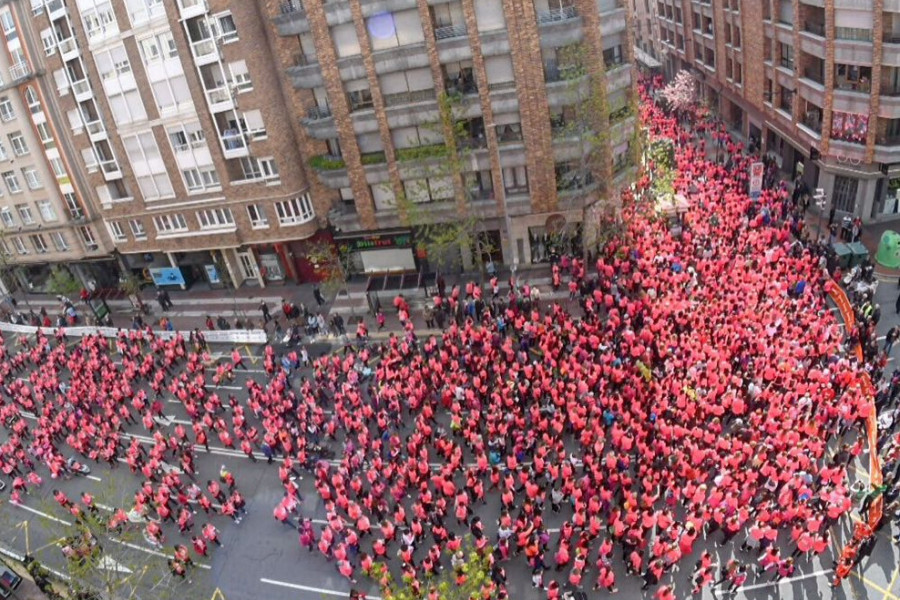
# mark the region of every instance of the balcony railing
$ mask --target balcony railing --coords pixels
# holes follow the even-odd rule
[[[212,38],[208,38],[197,41],[191,42],[191,46],[195,57],[199,59],[207,56],[216,55],[218,51],[216,41]]]
[[[21,79],[27,77],[31,72],[31,67],[25,62],[21,62],[11,66],[9,70],[11,78],[15,80]]]
[[[434,31],[436,39],[439,40],[463,37],[467,35],[467,27],[463,24],[458,25],[453,25],[437,27]]]
[[[112,159],[112,160],[101,161],[100,165],[104,173],[110,174],[115,173],[119,171],[119,166],[116,160]]]
[[[820,70],[810,68],[806,68],[803,72],[803,77],[809,80],[811,80],[821,85],[824,85],[824,76]]]
[[[794,69],[794,63],[793,58],[786,57],[782,56],[780,63],[781,66],[787,69],[792,70]]]
[[[65,39],[58,42],[58,48],[60,53],[64,55],[78,50],[77,42],[74,36]]]
[[[86,78],[72,83],[72,88],[75,94],[78,95],[89,93],[91,91],[89,83]]]
[[[427,89],[425,90],[410,91],[391,94],[385,94],[383,98],[386,106],[395,106],[435,100],[435,94],[433,89]]]
[[[478,90],[477,84],[474,80],[452,79],[445,80],[445,85],[447,92],[451,94],[456,93],[466,95],[477,94]]]
[[[508,90],[512,90],[516,89],[516,81],[505,81],[507,82],[489,83],[489,92],[496,92]]]
[[[105,131],[103,122],[99,120],[89,122],[84,125],[89,133],[90,134],[96,135]]]
[[[280,3],[280,12],[284,15],[296,13],[304,13],[304,8],[300,0],[286,0]]]
[[[808,32],[821,37],[825,37],[825,27],[823,23],[813,22],[804,22],[804,31]]]
[[[537,20],[539,25],[568,20],[573,19],[577,17],[577,12],[575,6],[568,6],[566,7],[558,8],[545,11],[539,11],[537,14]]]
[[[822,120],[821,115],[814,113],[812,114],[807,114],[802,121],[803,125],[817,133],[821,134],[822,128]]]
[[[892,32],[885,32],[883,36],[883,42],[890,44],[900,44],[900,34],[895,33],[891,31]]]
[[[840,90],[864,93],[868,94],[871,88],[871,84],[868,80],[862,81],[842,81],[835,77],[835,88]]]
[[[549,61],[544,64],[545,80],[547,82],[556,82],[565,80],[569,80],[577,78],[581,70],[577,65],[561,65],[553,61]]]
[[[222,87],[206,91],[207,96],[210,104],[216,104],[230,102],[233,100],[231,92],[228,87]]]
[[[53,0],[47,4],[47,8],[48,14],[52,15],[56,12],[64,9],[65,5],[63,4],[62,0]]]
[[[293,54],[293,67],[303,67],[308,66],[312,64],[316,64],[318,59],[316,55],[308,55],[301,51]]]
[[[317,107],[310,108],[307,112],[306,119],[310,121],[314,121],[332,117],[332,113],[329,107],[323,107],[315,106]]]
[[[225,150],[238,150],[244,148],[246,145],[246,141],[244,135],[240,133],[227,133],[220,136]]]
[[[835,39],[854,41],[871,42],[873,38],[873,33],[871,29],[854,28],[846,27],[835,27]]]

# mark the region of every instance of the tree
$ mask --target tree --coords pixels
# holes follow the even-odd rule
[[[346,288],[350,270],[350,253],[348,247],[336,249],[332,244],[322,241],[306,243],[304,250],[305,256],[317,273],[321,290],[326,297],[343,293],[348,293]]]
[[[472,542],[468,539],[462,551],[464,558],[461,564],[451,569],[445,569],[434,576],[418,580],[414,580],[406,576],[397,581],[384,563],[374,563],[369,576],[378,583],[382,597],[386,600],[420,600],[426,597],[431,589],[437,590],[440,600],[470,600],[474,598],[481,600],[490,600],[498,598],[500,590],[491,577],[491,567],[488,559],[491,551],[490,546],[480,552],[473,549]]]
[[[678,72],[673,80],[662,90],[662,94],[672,109],[678,112],[683,112],[694,106],[697,101],[697,88],[696,81],[691,74],[683,70]]]
[[[71,273],[68,268],[61,266],[56,266],[51,269],[51,273],[47,280],[46,285],[47,291],[53,294],[67,297],[79,293],[83,286]]]
[[[71,597],[92,597],[101,600],[131,600],[141,597],[151,597],[158,600],[181,599],[199,599],[209,597],[199,589],[201,583],[200,572],[195,566],[189,581],[174,576],[162,551],[148,553],[143,523],[126,523],[114,529],[109,529],[110,514],[106,507],[119,507],[126,511],[131,509],[133,501],[126,486],[118,485],[112,477],[107,484],[93,488],[94,505],[104,509],[92,511],[83,505],[76,503],[80,510],[78,518],[68,513],[65,518],[54,521],[44,518],[36,519],[57,540],[56,544],[35,551],[36,558],[45,564],[59,564],[59,552],[63,549],[64,563],[63,571],[70,579]],[[50,501],[44,512],[58,511],[59,507]]]
[[[461,266],[461,252],[470,253],[483,278],[486,267],[486,259],[498,250],[488,237],[483,218],[473,208],[473,203],[481,198],[475,188],[466,183],[466,166],[471,163],[472,148],[480,141],[472,129],[472,123],[463,117],[462,95],[443,92],[438,97],[439,120],[422,126],[441,133],[445,140],[438,153],[430,146],[404,150],[401,160],[418,160],[424,176],[409,187],[414,196],[437,197],[455,200],[456,208],[449,220],[435,220],[433,208],[417,201],[403,190],[396,200],[398,210],[404,223],[415,231],[417,250],[425,254],[432,268],[439,272],[452,270]],[[482,123],[481,137],[485,138]],[[435,187],[434,181],[442,182]]]

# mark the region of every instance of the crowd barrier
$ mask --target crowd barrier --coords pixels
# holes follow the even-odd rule
[[[874,402],[875,388],[868,373],[863,372],[861,386],[866,396],[869,400],[869,410],[866,418],[867,440],[869,448],[869,475],[870,489],[881,486],[883,481],[877,446],[878,434],[877,416]],[[855,314],[852,306],[844,290],[835,281],[829,287],[828,293],[837,306],[841,314],[848,332],[855,327]],[[868,526],[872,532],[876,530],[882,518],[883,512],[883,496],[879,495],[877,499],[871,503],[868,514]],[[861,345],[857,344],[854,351],[859,361],[863,361],[863,354]],[[861,539],[855,535],[848,544],[858,546]]]
[[[242,330],[210,330],[202,332],[208,343],[232,344],[236,345],[263,344],[269,340],[266,333],[263,329]],[[83,326],[62,328],[67,336],[81,337],[89,335],[99,335],[110,338],[115,338],[122,329],[113,327],[104,327]],[[53,327],[39,327],[0,322],[0,331],[18,334],[33,335],[40,329],[46,336],[55,336],[59,328]],[[154,330],[154,336],[164,339],[171,339],[180,333],[187,340],[191,331],[176,331]]]

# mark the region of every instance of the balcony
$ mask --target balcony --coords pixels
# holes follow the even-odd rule
[[[75,95],[76,100],[81,101],[85,101],[93,97],[93,93],[87,79],[86,78],[72,83],[72,89]]]
[[[549,61],[544,64],[545,82],[550,83],[565,81],[571,81],[580,78],[584,74],[582,69],[577,65],[558,64],[556,61]]]
[[[304,123],[317,121],[319,120],[332,118],[332,113],[330,107],[323,107],[317,106],[309,109],[307,112],[307,116],[302,119]]]
[[[77,42],[74,36],[65,39],[58,42],[58,48],[63,61],[67,61],[73,59],[78,55],[79,49]]]
[[[398,106],[423,102],[435,101],[435,93],[433,89],[427,89],[425,90],[409,91],[391,94],[387,94],[383,95],[383,100],[386,107]]]
[[[179,0],[180,12],[181,19],[185,20],[202,15],[208,12],[208,8],[206,0]]]
[[[286,70],[287,74],[290,78],[295,89],[312,89],[323,85],[323,81],[321,69],[319,63],[311,63],[307,65],[297,65],[290,67]]]
[[[100,166],[107,181],[121,178],[122,176],[119,165],[115,159],[100,161]]]
[[[244,134],[229,129],[226,133],[222,134],[221,139],[224,157],[227,159],[245,157],[249,155],[249,149]]]
[[[53,0],[47,4],[46,9],[47,7],[48,16],[51,21],[58,19],[66,15],[66,7],[62,0]]]
[[[285,0],[280,5],[280,14],[273,19],[279,35],[286,37],[299,35],[310,31],[305,10],[300,0]]]
[[[230,89],[226,86],[225,86],[205,91],[206,96],[210,107],[210,111],[214,113],[230,110],[234,108],[233,96]]]
[[[95,120],[85,124],[85,128],[87,129],[90,139],[95,142],[104,139],[106,139],[107,135],[103,122],[99,120]]]
[[[576,8],[572,6],[565,7],[542,11],[537,12],[537,21],[539,25],[544,25],[574,19],[578,17]]]
[[[464,23],[459,25],[453,25],[436,27],[434,31],[436,39],[437,41],[448,39],[463,37],[467,35],[467,29]]]
[[[9,70],[11,78],[14,81],[21,80],[27,78],[33,72],[29,64],[25,62],[21,62],[10,66]]]
[[[854,28],[846,27],[835,27],[835,39],[842,40],[865,42],[871,42],[873,38],[873,33],[871,29]]]
[[[824,85],[824,77],[821,71],[817,69],[807,68],[803,70],[803,78],[814,82],[821,86]]]
[[[215,39],[210,38],[200,40],[191,42],[191,49],[196,63],[199,66],[213,62],[218,58],[218,45]]]
[[[451,95],[455,94],[459,94],[464,96],[469,95],[476,95],[478,92],[478,88],[476,82],[472,79],[456,78],[458,79],[445,79],[445,86],[447,93]]]
[[[802,121],[802,125],[811,130],[820,136],[822,131],[822,118],[821,114],[815,113],[814,111],[807,114]]]
[[[805,22],[804,25],[803,31],[823,38],[825,37],[825,27],[823,23],[815,22]]]

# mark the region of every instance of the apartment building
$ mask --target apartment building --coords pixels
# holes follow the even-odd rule
[[[801,177],[812,188],[824,188],[837,216],[855,215],[867,222],[897,218],[900,183],[900,1],[886,0],[863,3],[844,0],[766,0],[762,2],[658,0],[656,10],[664,52],[663,61],[668,74],[684,68],[696,75],[706,100],[738,131],[760,141],[764,150],[772,154],[787,175]]]
[[[636,52],[635,58],[639,65],[656,72],[662,65],[658,60],[662,56],[663,50],[660,39],[659,22],[657,13],[658,3],[654,0],[631,0],[633,8]]]
[[[108,284],[109,258],[112,247],[97,227],[103,224],[84,198],[85,190],[78,187],[76,173],[64,148],[67,134],[52,119],[52,107],[41,84],[46,75],[39,61],[35,61],[32,34],[29,22],[34,12],[43,12],[43,4],[35,2],[33,6],[27,3],[8,3],[0,8],[0,27],[3,35],[0,56],[0,226],[0,263],[6,272],[3,286],[35,291],[41,290],[53,264],[66,264],[85,281],[100,287]]]
[[[31,117],[22,147],[41,149],[46,163],[36,173],[47,189],[59,187],[58,194],[49,194],[62,229],[75,222],[66,251],[95,252],[110,259],[105,272],[131,271],[166,286],[188,287],[197,280],[213,285],[265,284],[311,277],[300,242],[322,235],[331,200],[307,182],[300,145],[288,123],[295,119],[283,97],[282,72],[270,51],[271,23],[256,2],[132,0],[22,0],[7,3],[0,15],[9,51],[10,69],[28,73],[18,90],[18,104],[9,109]],[[7,187],[18,177],[22,188],[30,187],[33,176],[25,164],[12,164]],[[12,226],[25,223],[16,198],[9,192]],[[60,248],[48,229],[46,258],[61,260],[53,251]],[[8,152],[19,163],[18,145],[11,130]],[[35,248],[27,236],[23,240],[26,260]],[[10,249],[15,257],[21,245],[15,236]],[[31,211],[44,216],[39,206]],[[4,109],[0,96],[0,122]]]
[[[453,222],[462,214],[478,214],[483,235],[497,251],[490,258],[510,264],[526,264],[548,260],[553,236],[579,236],[587,206],[614,195],[615,186],[627,176],[627,157],[634,121],[630,103],[634,95],[631,6],[620,0],[271,0],[267,1],[289,99],[297,118],[292,121],[319,186],[335,200],[329,216],[338,246],[352,255],[354,268],[365,271],[421,268],[427,257],[415,252],[416,231],[398,210],[398,197],[420,204],[434,222]],[[562,132],[573,103],[571,78],[566,77],[565,51],[575,46],[584,50],[594,71],[601,77],[608,107],[610,164],[596,177],[578,172],[582,148]],[[430,149],[444,147],[448,131],[433,126],[441,120],[440,99],[450,95],[458,100],[453,117],[463,124],[465,153],[462,172],[439,172],[427,167],[441,161],[439,151],[429,160]],[[462,248],[461,264],[471,267],[472,259]],[[594,195],[586,200],[585,188]]]

